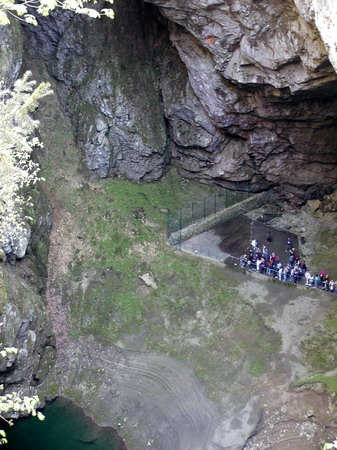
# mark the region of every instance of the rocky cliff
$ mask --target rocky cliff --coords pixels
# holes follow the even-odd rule
[[[337,31],[337,4],[332,0],[294,0],[297,7],[302,17],[308,22],[316,26],[327,49],[330,61],[336,71],[337,69],[337,52],[336,48],[337,36],[336,29]]]
[[[58,80],[58,93],[65,109],[70,116],[88,168],[102,177],[121,175],[133,180],[153,180],[161,177],[171,156],[183,175],[219,185],[262,190],[274,187],[287,199],[297,202],[329,192],[337,181],[337,159],[336,144],[337,79],[326,48],[310,14],[311,9],[298,1],[299,12],[293,1],[247,1],[244,6],[236,0],[216,1],[151,0],[160,11],[134,0],[126,6],[116,2],[117,19],[113,23],[56,15],[51,19],[43,19],[39,28],[27,28],[26,48],[30,56],[44,59],[52,76]],[[315,22],[322,24],[317,14]]]
[[[137,0],[115,2],[116,21],[97,21],[60,13],[41,19],[39,28],[15,25],[2,31],[0,72],[9,86],[23,69],[31,69],[36,79],[50,80],[56,95],[43,101],[37,113],[45,149],[39,158],[46,183],[43,189],[54,212],[50,252],[42,236],[48,236],[51,223],[47,207],[37,215],[29,258],[4,270],[3,317],[9,329],[3,340],[20,348],[22,359],[3,367],[4,381],[28,388],[39,386],[41,396],[66,395],[86,409],[99,424],[117,426],[131,448],[179,449],[249,448],[249,437],[257,430],[262,416],[261,405],[255,404],[255,395],[270,403],[277,425],[281,409],[283,420],[295,425],[288,433],[310,450],[327,434],[320,410],[328,411],[328,396],[318,398],[313,423],[302,406],[295,410],[285,404],[291,396],[294,406],[300,404],[296,395],[283,393],[291,377],[308,375],[299,344],[308,329],[315,328],[317,318],[331,307],[332,299],[299,290],[276,289],[273,283],[267,284],[175,253],[164,245],[163,206],[174,209],[207,194],[199,186],[193,195],[193,182],[168,177],[155,185],[130,184],[118,178],[140,181],[159,180],[172,162],[184,176],[212,184],[258,190],[273,188],[289,200],[299,203],[333,189],[337,178],[336,124],[336,76],[310,10],[291,1],[239,0],[154,0],[145,5]],[[143,273],[151,273],[157,287],[143,286]],[[48,319],[52,322],[55,339],[45,331]]]
[[[308,198],[330,188],[336,181],[336,75],[329,61],[327,51],[313,23],[306,20],[300,15],[292,1],[249,1],[244,3],[237,1],[205,1],[153,0],[168,21],[171,42],[177,50],[187,72],[188,80],[174,85],[175,96],[169,93],[165,81],[163,90],[166,116],[170,126],[171,137],[174,143],[174,156],[184,175],[190,176],[224,185],[235,182],[238,186],[247,180],[254,189],[263,189],[274,185],[288,198]],[[175,75],[167,75],[164,80],[170,79]],[[178,64],[171,71],[176,72]]]
[[[89,169],[101,177],[121,175],[133,180],[155,180],[162,176],[168,159],[166,150],[167,142],[164,118],[160,98],[160,91],[153,59],[149,19],[144,14],[139,1],[133,0],[122,6],[117,5],[117,18],[113,22],[109,20],[96,21],[57,13],[53,18],[43,19],[39,27],[27,29],[26,48],[31,57],[41,58],[46,62],[49,72],[57,81],[57,91],[66,112],[70,115],[79,145],[83,151],[83,157]]]
[[[1,361],[0,370],[0,380],[5,386],[6,393],[12,390],[18,391],[22,395],[32,395],[39,384],[44,380],[55,361],[56,354],[54,337],[50,327],[50,323],[44,298],[47,273],[46,266],[48,257],[49,235],[52,219],[46,196],[36,187],[29,191],[35,206],[31,214],[34,221],[32,228],[33,233],[30,242],[30,253],[19,267],[4,265],[1,260],[0,273],[0,325],[1,344],[18,348],[18,355],[10,355]],[[10,88],[22,71],[23,57],[23,34],[19,23],[13,22],[10,27],[0,27],[0,76],[6,87]]]

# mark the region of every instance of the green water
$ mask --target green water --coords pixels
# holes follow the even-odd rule
[[[98,427],[76,407],[69,401],[62,399],[57,399],[56,401],[48,405],[44,408],[43,412],[46,417],[45,421],[41,422],[36,418],[31,417],[16,421],[14,426],[6,430],[9,444],[1,447],[4,450],[101,450],[126,450],[116,434],[112,429]]]

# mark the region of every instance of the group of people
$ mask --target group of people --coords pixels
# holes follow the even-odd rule
[[[286,264],[282,263],[279,257],[273,252],[268,249],[265,244],[261,248],[257,240],[253,239],[245,254],[240,257],[240,267],[247,268],[272,277],[277,278],[281,281],[298,283],[305,279],[305,286],[318,288],[337,293],[337,280],[330,279],[329,274],[322,271],[313,275],[309,272],[304,259],[302,259],[296,250],[290,238],[288,238],[286,252],[288,261]],[[268,242],[272,242],[269,236]]]

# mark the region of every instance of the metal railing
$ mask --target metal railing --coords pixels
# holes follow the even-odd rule
[[[181,230],[186,227],[213,214],[217,213],[225,209],[250,197],[253,193],[249,192],[248,189],[240,191],[233,191],[225,188],[223,193],[214,195],[203,199],[199,201],[191,202],[187,206],[168,214],[167,227],[167,235],[168,239],[171,234]]]
[[[316,282],[312,279],[309,281],[305,279],[304,273],[300,273],[295,278],[291,275],[284,272],[280,274],[279,269],[271,267],[266,267],[257,271],[256,263],[252,263],[248,264],[240,260],[240,258],[230,256],[226,261],[231,260],[232,264],[250,272],[256,272],[284,283],[296,285],[301,285],[310,288],[318,289],[330,293],[337,294],[337,288],[335,287],[331,291],[329,283],[325,285],[322,281]]]

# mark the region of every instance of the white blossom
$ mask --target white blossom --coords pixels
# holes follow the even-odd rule
[[[52,92],[48,83],[42,83],[36,87],[36,82],[30,79],[31,73],[27,71],[24,76],[16,81],[12,91],[3,88],[3,83],[0,83],[0,247],[8,243],[12,244],[26,229],[23,207],[31,202],[24,197],[21,190],[25,187],[34,184],[38,181],[39,165],[31,160],[31,154],[34,148],[43,146],[38,137],[33,135],[39,124],[38,120],[33,119],[30,114],[37,108],[39,100]]]
[[[45,416],[39,411],[37,413],[37,417],[40,421],[44,421],[45,420]]]
[[[34,25],[38,25],[38,20],[33,15],[28,12],[28,7],[36,9],[39,14],[43,16],[47,16],[57,8],[59,8],[72,11],[79,14],[84,14],[92,18],[99,18],[103,16],[113,19],[114,17],[114,12],[111,8],[99,10],[87,7],[90,2],[87,0],[18,0],[0,0],[0,26],[10,24],[8,15],[11,15],[24,22]],[[113,4],[113,0],[107,0],[108,3]],[[90,3],[94,4],[98,2],[94,0]]]
[[[16,392],[12,392],[4,395],[0,395],[0,418],[4,421],[9,425],[13,425],[13,421],[6,418],[13,413],[19,413],[23,415],[29,415],[36,416],[40,420],[44,420],[45,416],[40,412],[35,409],[38,407],[39,401],[39,397],[35,395],[30,397],[28,396],[21,396]],[[9,354],[18,354],[18,349],[14,347],[4,347],[0,344],[1,351],[0,352],[1,356]],[[0,429],[0,445],[7,444],[6,433],[4,430]],[[5,386],[1,385],[1,390],[3,390]]]

